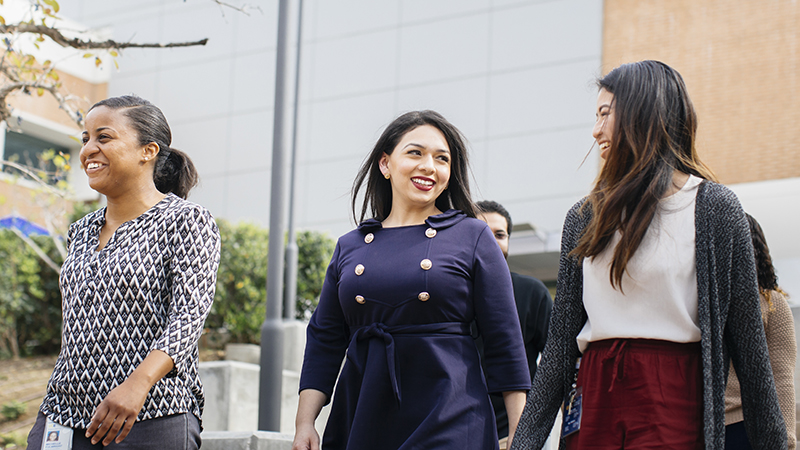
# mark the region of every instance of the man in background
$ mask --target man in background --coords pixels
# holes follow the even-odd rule
[[[532,380],[537,368],[537,360],[545,345],[552,306],[552,300],[548,290],[542,282],[535,278],[511,272],[514,296],[531,376]],[[508,258],[509,237],[511,233],[512,221],[508,211],[499,203],[492,201],[482,201],[477,203],[478,211],[478,218],[486,222],[491,230],[504,256]],[[501,394],[490,394],[497,422],[498,437],[503,450],[508,436],[508,419]],[[476,340],[483,364],[483,342],[479,335]]]

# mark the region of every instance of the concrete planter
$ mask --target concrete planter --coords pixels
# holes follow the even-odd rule
[[[260,365],[260,346],[255,344],[237,343],[229,343],[225,345],[225,360],[242,362],[246,363]]]
[[[201,434],[202,440],[202,446],[203,450],[291,450],[293,436],[285,434],[261,431],[238,432],[206,431]]]

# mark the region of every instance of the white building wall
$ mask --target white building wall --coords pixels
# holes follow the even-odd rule
[[[558,236],[566,210],[589,190],[598,166],[596,151],[580,164],[594,142],[590,136],[596,91],[592,83],[601,68],[602,0],[304,0],[304,10],[296,217],[298,228],[327,231],[334,237],[351,230],[349,192],[355,173],[384,127],[398,114],[413,109],[436,109],[461,129],[470,140],[475,198],[498,200],[508,208],[515,222],[535,225],[540,236]],[[278,0],[231,2],[253,6],[245,14],[206,0],[61,0],[63,15],[93,27],[110,29],[115,40],[145,42],[189,41],[209,37],[208,45],[196,48],[127,50],[119,57],[120,70],[111,75],[110,95],[136,93],[161,106],[171,123],[176,147],[190,152],[203,179],[191,199],[208,207],[218,217],[268,223]],[[732,185],[746,207],[764,226],[783,287],[800,298],[800,241],[792,234],[800,215],[798,179]]]
[[[768,243],[780,286],[790,294],[789,303],[796,305],[800,304],[800,240],[798,230],[800,222],[800,178],[785,179],[732,185],[730,187],[738,196],[744,209],[756,219],[761,225]]]
[[[590,135],[596,90],[591,83],[601,66],[602,1],[596,0],[516,1],[490,0],[305,0],[298,155],[297,226],[340,235],[351,229],[349,191],[356,172],[385,125],[402,112],[417,109],[436,109],[462,130],[471,144],[475,199],[494,199],[506,205],[516,223],[532,223],[544,232],[560,230],[564,215],[573,202],[587,193],[598,168],[595,152],[580,166],[593,141]],[[168,1],[116,0],[61,0],[63,14],[90,26],[111,28],[115,40],[146,42],[188,41],[209,37],[208,46],[198,48],[126,50],[119,59],[120,71],[111,75],[110,96],[135,92],[161,106],[172,125],[175,146],[190,153],[203,179],[191,199],[208,207],[218,217],[268,224],[277,8],[277,0],[233,2],[259,6],[245,14],[219,6],[211,0]]]

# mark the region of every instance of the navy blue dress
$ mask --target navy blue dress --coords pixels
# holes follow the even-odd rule
[[[311,388],[324,392],[330,399],[343,357],[347,359],[342,369],[322,443],[323,450],[351,449],[462,449],[490,450],[498,447],[494,413],[487,393],[530,389],[530,378],[507,264],[486,223],[453,209],[427,219],[426,224],[384,229],[377,220],[366,220],[358,228],[340,238],[327,272],[320,301],[308,327],[306,349],[299,390]],[[486,379],[468,326],[475,318],[486,344]]]

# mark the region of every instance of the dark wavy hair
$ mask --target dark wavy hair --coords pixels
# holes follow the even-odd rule
[[[614,250],[609,277],[612,286],[620,286],[627,264],[639,246],[657,210],[659,201],[673,184],[673,170],[713,180],[715,175],[699,160],[695,146],[697,117],[681,75],[668,65],[657,61],[642,61],[619,66],[597,81],[598,88],[613,94],[612,109],[615,119],[615,127],[605,163],[588,198],[592,209],[592,218],[572,255],[582,258],[596,256],[605,250],[617,231],[621,231],[621,240]]]
[[[763,230],[757,220],[749,214],[746,215],[750,228],[755,257],[759,290],[771,304],[769,291],[776,291],[786,294],[778,287],[777,277]]]
[[[439,210],[457,209],[462,211],[470,217],[476,217],[476,210],[472,200],[469,185],[469,170],[468,155],[464,137],[458,129],[437,112],[429,110],[407,112],[398,117],[388,125],[363,163],[354,181],[351,191],[351,203],[353,218],[357,224],[366,219],[368,210],[374,218],[382,222],[390,214],[392,205],[392,193],[390,180],[385,179],[380,170],[379,163],[383,154],[391,155],[399,142],[406,133],[420,126],[430,125],[442,132],[449,147],[451,159],[451,169],[448,187],[440,195],[434,203]],[[359,215],[357,211],[358,193],[364,187],[364,196]]]
[[[131,125],[138,135],[139,144],[143,146],[154,142],[159,148],[153,174],[153,178],[156,188],[163,193],[172,193],[185,199],[192,188],[197,185],[199,178],[194,165],[188,155],[176,149],[170,147],[172,137],[169,125],[162,111],[152,103],[135,95],[124,95],[103,100],[94,104],[89,110],[102,106],[121,111],[130,121]]]

